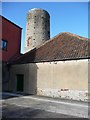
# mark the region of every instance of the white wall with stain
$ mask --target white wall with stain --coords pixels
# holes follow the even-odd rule
[[[61,98],[70,99],[78,100],[87,101],[88,97],[88,66],[90,66],[89,62],[88,64],[88,59],[77,60],[63,61],[51,62],[33,63],[17,65],[13,65],[11,71],[13,74],[13,81],[15,80],[15,75],[19,73],[23,73],[25,77],[24,80],[24,91],[25,93],[41,95],[45,96]],[[13,82],[12,84],[13,87]],[[15,82],[14,85],[15,87]]]

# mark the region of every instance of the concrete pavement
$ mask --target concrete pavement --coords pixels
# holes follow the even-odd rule
[[[4,104],[3,107],[3,111],[2,118],[76,118],[74,116],[66,115],[58,113],[45,111],[45,110],[38,109],[34,108],[36,109],[29,107],[25,107],[21,106],[13,105]]]
[[[84,118],[88,118],[88,103],[86,102],[81,102],[69,100],[54,99],[52,98],[42,97],[30,95],[21,95],[13,94],[10,96],[14,96],[12,98],[6,99],[4,97],[3,101],[3,105],[7,104],[8,105],[10,106],[11,105],[19,107],[28,108],[35,109],[40,111],[43,110],[41,111],[51,112],[59,114],[63,114],[67,116],[70,115],[68,116],[80,117]],[[8,96],[9,94],[10,93],[5,94]]]

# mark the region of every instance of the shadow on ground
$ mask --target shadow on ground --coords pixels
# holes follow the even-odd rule
[[[32,107],[26,107],[25,109],[25,107],[13,105],[3,104],[2,113],[2,119],[9,118],[76,118],[73,116],[66,115],[55,113],[49,112],[42,110],[36,109],[30,108]]]
[[[7,94],[3,93],[2,93],[1,97],[2,95],[1,99],[7,99],[16,97],[25,96],[29,96],[33,94],[20,93],[18,92],[19,93],[15,93],[13,92],[12,94],[12,92],[8,94],[6,93]],[[13,95],[10,95],[11,94]],[[16,95],[15,96],[15,94],[16,94]]]

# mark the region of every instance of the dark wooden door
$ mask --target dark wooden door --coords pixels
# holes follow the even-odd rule
[[[24,75],[22,74],[18,74],[17,77],[17,91],[23,92],[24,79]]]

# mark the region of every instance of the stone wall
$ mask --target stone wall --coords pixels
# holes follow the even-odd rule
[[[44,43],[45,41],[50,39],[50,17],[48,12],[44,10],[40,9],[31,9],[28,14],[27,16],[26,27],[26,31],[25,46],[25,52],[29,51],[34,48]]]

